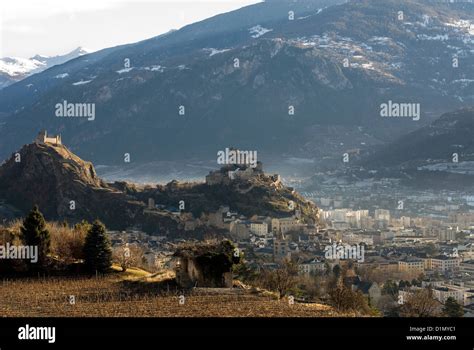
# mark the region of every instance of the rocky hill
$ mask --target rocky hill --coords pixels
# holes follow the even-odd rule
[[[106,223],[109,228],[122,229],[134,226],[151,233],[174,236],[186,235],[186,237],[219,234],[224,232],[208,225],[206,221],[201,219],[212,213],[216,213],[221,206],[228,206],[229,210],[250,217],[254,215],[266,215],[274,217],[291,216],[299,212],[303,221],[309,223],[316,223],[318,218],[318,210],[316,206],[282,184],[278,175],[266,175],[260,170],[253,172],[244,172],[248,177],[216,183],[181,183],[173,181],[166,185],[142,186],[124,182],[106,183],[98,177],[92,163],[82,160],[61,143],[57,144],[36,139],[33,143],[25,145],[0,166],[0,203],[0,207],[12,206],[25,214],[36,203],[48,220],[64,220],[75,222],[85,219],[90,220],[98,218]],[[212,173],[221,173],[227,176],[229,167],[225,167]],[[191,221],[193,227],[190,231],[185,225]],[[149,205],[151,198],[157,205]],[[179,208],[182,200],[185,208]]]
[[[180,183],[174,180],[166,185],[159,185],[154,188],[147,188],[142,193],[137,193],[137,197],[144,200],[146,197],[153,198],[155,202],[177,207],[181,200],[184,204],[186,212],[192,213],[194,217],[198,218],[209,213],[217,212],[221,206],[228,206],[231,212],[236,212],[249,218],[255,215],[279,218],[292,216],[299,212],[303,222],[310,224],[318,224],[319,212],[314,203],[305,199],[291,188],[284,186],[281,182],[278,175],[269,175],[262,172],[257,172],[247,178],[239,178],[227,181],[225,175],[222,181],[214,183],[209,179],[219,174],[226,174],[230,167],[222,167],[221,169],[210,173],[205,183]]]
[[[37,204],[48,220],[67,220],[73,222],[77,222],[83,219],[92,220],[98,218],[105,222],[110,228],[123,228],[134,225],[138,221],[147,222],[148,218],[144,218],[143,211],[145,204],[109,185],[97,177],[95,170],[92,163],[84,161],[71,152],[68,148],[61,144],[57,145],[34,141],[36,142],[24,146],[0,167],[0,196],[1,200],[25,213],[30,210],[33,205]],[[170,217],[164,215],[159,219],[152,220],[157,228],[164,227],[168,230],[177,229],[178,223]]]

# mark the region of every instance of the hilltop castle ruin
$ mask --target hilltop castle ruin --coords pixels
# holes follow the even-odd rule
[[[47,144],[45,143],[56,145],[54,146],[61,145],[62,145],[61,135],[59,135],[48,137],[46,129],[39,132],[39,133],[35,140],[35,142],[42,144]]]

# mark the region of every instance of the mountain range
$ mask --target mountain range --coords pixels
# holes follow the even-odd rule
[[[70,60],[89,53],[89,51],[81,47],[78,47],[72,51],[63,55],[50,56],[36,55],[30,58],[12,57],[6,57],[0,58],[0,89],[2,89],[29,76],[43,71],[55,65],[62,64]]]
[[[465,108],[454,112],[446,113],[432,123],[408,134],[387,145],[365,159],[365,164],[369,164],[373,166],[394,167],[402,169],[406,169],[424,167],[428,170],[432,164],[450,164],[453,169],[463,162],[474,162],[474,108]]]
[[[27,78],[0,91],[0,158],[6,158],[10,152],[30,140],[42,128],[61,134],[68,139],[74,152],[99,164],[121,164],[125,153],[130,154],[134,162],[197,158],[214,159],[217,151],[230,147],[257,150],[259,154],[339,159],[346,150],[383,145],[432,122],[443,113],[472,105],[474,101],[472,72],[474,65],[474,3],[446,3],[426,0],[298,1],[276,1],[268,1],[216,16],[157,37],[132,44],[115,47],[82,56]],[[380,105],[389,101],[419,104],[421,111],[419,121],[408,118],[381,118]],[[54,106],[63,102],[95,105],[95,118],[57,118]]]

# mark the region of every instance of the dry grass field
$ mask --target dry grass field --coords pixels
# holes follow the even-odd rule
[[[126,274],[116,273],[104,277],[46,278],[7,280],[0,281],[0,317],[171,317],[321,317],[342,316],[326,305],[295,303],[291,306],[287,299],[279,300],[268,294],[259,294],[240,289],[236,290],[223,289],[197,290],[185,295],[184,303],[180,298],[181,292],[174,286],[156,278],[144,275],[142,270],[130,270]]]

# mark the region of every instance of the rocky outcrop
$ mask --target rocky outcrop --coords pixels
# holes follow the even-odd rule
[[[303,197],[291,188],[283,185],[278,175],[269,175],[260,170],[256,171],[252,174],[244,176],[237,176],[231,180],[227,174],[228,166],[224,166],[219,170],[210,173],[206,179],[207,183],[179,183],[174,181],[164,186],[159,185],[136,194],[144,200],[152,197],[156,203],[161,203],[170,206],[177,206],[181,201],[185,206],[185,211],[192,213],[195,218],[218,211],[221,206],[229,206],[230,210],[246,217],[251,217],[255,215],[279,218],[297,215],[306,224],[319,224],[319,211],[316,205]]]
[[[230,210],[246,216],[263,215],[277,218],[295,215],[300,217],[303,222],[314,225],[318,219],[318,208],[311,202],[306,200],[290,188],[283,185],[278,175],[268,175],[263,172],[260,163],[256,170],[248,169],[237,170],[228,166],[210,174],[221,174],[225,177],[232,173],[232,177],[225,181],[211,185],[204,183],[183,183],[173,181],[166,185],[148,186],[143,187],[125,182],[106,183],[98,177],[92,163],[83,160],[74,154],[65,145],[46,143],[37,141],[23,147],[0,167],[0,204],[11,205],[26,214],[36,203],[48,220],[66,220],[71,223],[87,220],[101,219],[110,229],[123,229],[134,226],[151,233],[170,236],[200,237],[222,235],[222,230],[215,230],[205,225],[199,219],[217,211],[221,206],[229,206]],[[189,230],[190,221],[193,228]],[[160,204],[157,208],[154,203]]]
[[[101,219],[110,228],[126,228],[143,219],[143,211],[145,204],[137,200],[118,188],[110,186],[98,177],[92,164],[79,158],[63,145],[55,145],[35,142],[24,146],[0,167],[0,198],[24,212],[30,210],[33,205],[37,204],[48,220],[67,220],[71,222],[76,222],[84,219],[88,220]],[[176,221],[164,216],[164,217],[147,219],[157,226],[167,226],[168,231],[177,225]]]

